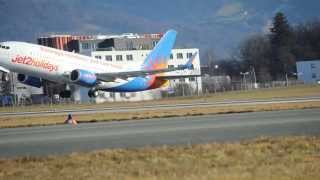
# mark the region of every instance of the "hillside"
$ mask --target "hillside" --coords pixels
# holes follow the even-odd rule
[[[299,0],[280,0],[260,1],[248,0],[244,2],[239,0],[217,0],[213,1],[209,0],[194,1],[188,0],[179,0],[171,1],[167,0],[157,1],[138,0],[140,1],[128,0],[124,1],[110,0],[106,1],[94,0],[87,1],[83,0],[31,0],[27,1],[21,0],[0,0],[0,15],[1,19],[0,32],[0,41],[14,40],[34,42],[38,36],[53,33],[92,34],[136,32],[139,33],[149,33],[162,32],[170,28],[176,29],[179,33],[177,47],[199,47],[203,53],[206,49],[214,49],[216,56],[225,57],[233,51],[241,40],[251,34],[258,33],[262,33],[267,31],[274,13],[278,11],[283,11],[288,17],[289,21],[293,24],[313,19],[320,16],[316,7],[320,7],[320,2],[316,0],[311,0],[303,2]]]

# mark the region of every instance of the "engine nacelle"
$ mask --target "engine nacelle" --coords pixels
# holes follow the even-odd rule
[[[42,86],[42,80],[39,78],[31,76],[28,76],[24,74],[18,74],[17,78],[19,82],[20,82],[27,85],[39,88]]]
[[[70,80],[74,83],[83,86],[88,87],[92,87],[96,85],[97,79],[96,75],[88,71],[79,69],[78,69],[71,71]]]

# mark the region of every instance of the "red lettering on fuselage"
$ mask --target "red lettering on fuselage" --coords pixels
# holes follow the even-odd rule
[[[54,71],[58,71],[58,66],[51,63],[45,60],[36,59],[28,56],[22,56],[18,55],[10,61],[13,63],[19,64],[23,64],[36,67],[39,68],[47,70],[50,72]]]

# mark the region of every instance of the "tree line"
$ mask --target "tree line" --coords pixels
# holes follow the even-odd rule
[[[295,26],[291,26],[288,22],[286,17],[282,12],[278,12],[274,17],[271,27],[268,34],[259,34],[251,36],[240,44],[237,54],[233,57],[229,59],[221,60],[215,64],[213,60],[209,64],[210,68],[214,68],[213,65],[218,63],[219,67],[219,73],[225,74],[235,78],[240,76],[239,72],[250,72],[255,71],[258,82],[263,82],[275,80],[283,80],[286,75],[291,75],[296,72],[296,62],[300,61],[316,59],[320,59],[320,19],[315,20],[308,22],[299,24]]]

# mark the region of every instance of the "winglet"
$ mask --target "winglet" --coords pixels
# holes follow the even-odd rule
[[[177,32],[174,30],[170,30],[168,31],[167,31],[154,48],[147,57],[142,65],[142,69],[145,70],[150,70],[159,69],[167,67],[167,63],[169,58],[176,39]]]

